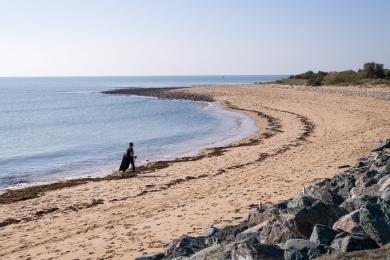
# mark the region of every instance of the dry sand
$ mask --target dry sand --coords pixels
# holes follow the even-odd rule
[[[210,94],[222,105],[261,112],[245,112],[255,120],[261,130],[250,138],[258,140],[257,144],[230,148],[221,155],[206,157],[196,161],[180,162],[151,173],[128,179],[95,182],[49,192],[38,198],[0,206],[0,223],[8,219],[22,220],[21,222],[0,227],[0,259],[89,259],[131,259],[146,252],[162,251],[164,245],[183,234],[199,234],[211,223],[222,226],[235,223],[246,217],[252,204],[257,204],[259,200],[271,203],[286,199],[298,193],[315,179],[333,176],[339,171],[338,167],[354,163],[354,158],[368,154],[373,142],[390,137],[390,102],[373,98],[341,94],[337,91],[311,91],[297,87],[275,87],[271,85],[247,85],[234,87],[194,88],[183,90],[203,94]],[[377,90],[388,94],[390,90]]]

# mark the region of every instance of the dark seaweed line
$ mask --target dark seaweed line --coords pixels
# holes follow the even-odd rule
[[[275,152],[271,154],[265,153],[260,153],[259,157],[256,161],[238,165],[232,166],[220,170],[225,170],[241,168],[259,162],[266,160],[268,158],[282,154],[288,151],[293,147],[297,147],[304,144],[309,142],[308,139],[313,133],[315,128],[315,124],[306,117],[297,113],[289,111],[272,108],[265,106],[260,107],[278,112],[282,112],[286,113],[291,114],[297,117],[304,126],[304,132],[292,142],[286,145],[284,145]],[[272,128],[273,132],[282,132],[280,123],[276,123],[274,128]],[[233,109],[248,111],[248,110],[237,108]],[[261,113],[261,112],[252,110],[251,112],[256,112]],[[270,118],[272,116],[266,115]],[[271,120],[273,119],[268,119]]]
[[[209,177],[214,177],[222,174],[226,172],[227,170],[240,168],[257,163],[271,157],[279,155],[288,151],[293,147],[297,147],[304,144],[309,142],[308,139],[313,132],[315,128],[315,124],[311,122],[308,118],[296,113],[262,106],[262,107],[279,112],[289,113],[296,116],[304,126],[304,130],[302,134],[289,144],[285,145],[278,149],[275,153],[269,154],[265,153],[261,153],[258,159],[252,162],[241,164],[219,169],[216,174],[209,175],[205,174],[197,176],[187,176],[183,178],[176,179],[157,189],[145,190],[142,191],[138,194],[131,197],[122,198],[121,200],[125,200],[130,198],[134,198],[145,195],[150,192],[156,192],[165,190],[171,187],[188,181],[197,180]],[[267,134],[256,140],[256,144],[259,144],[263,141],[261,140],[270,138],[278,133],[284,132],[281,130],[282,126],[280,120],[276,118],[259,111],[246,109],[238,108],[226,102],[228,108],[249,112],[252,112],[266,119],[268,123],[272,123],[271,127],[271,131]],[[245,142],[230,146],[232,147],[247,146],[249,142]]]

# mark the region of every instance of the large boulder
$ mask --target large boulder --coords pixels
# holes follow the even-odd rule
[[[372,149],[373,152],[378,152],[384,150],[386,148],[390,148],[390,139],[387,139],[383,141],[375,144]]]
[[[170,245],[168,249],[167,250],[167,259],[174,259],[180,257],[189,257],[199,251],[207,247],[206,243],[205,242],[206,238],[202,236],[200,237],[191,237],[187,235],[184,235],[180,237],[178,241]]]
[[[231,259],[231,251],[235,244],[234,242],[230,243],[227,243],[215,244],[211,246],[201,250],[196,253],[189,258],[191,260],[199,260],[216,259],[220,260]]]
[[[248,227],[252,227],[262,223],[263,222],[284,213],[280,208],[276,207],[269,207],[271,208],[264,209],[260,209],[258,208],[252,209],[248,217]]]
[[[376,202],[378,197],[374,196],[364,195],[358,195],[351,197],[344,201],[340,206],[350,212],[357,210],[358,210],[365,204],[369,202],[375,203]]]
[[[331,205],[327,205],[321,202],[322,201],[317,201],[311,206],[298,211],[294,217],[294,222],[295,230],[305,238],[309,238],[312,232],[314,225],[319,224],[328,226],[332,226],[337,220],[349,213],[343,208]]]
[[[363,170],[368,170],[372,163],[373,163],[374,159],[371,157],[364,157],[357,159],[357,161],[355,165],[355,167],[360,169]]]
[[[318,244],[307,240],[301,239],[291,239],[293,240],[288,240],[285,244],[285,252],[284,254],[285,260],[296,260],[311,259],[324,255],[332,254],[333,250],[333,249],[325,245]]]
[[[353,233],[360,233],[364,232],[360,224],[360,215],[359,210],[356,210],[342,217],[337,221],[334,224],[332,228],[334,229],[338,229],[346,232]]]
[[[376,170],[368,170],[370,171],[363,172],[359,177],[356,182],[356,187],[369,187],[377,183],[381,176]]]
[[[390,188],[390,177],[387,176],[390,176],[390,175],[388,175],[386,176],[381,179],[380,179],[378,183],[379,187],[378,191],[382,191]]]
[[[330,180],[326,179],[325,180],[321,180],[316,182],[315,183],[304,190],[305,195],[307,195],[314,198],[319,200],[326,204],[331,205],[336,205],[336,206],[340,204],[344,201],[343,197],[338,194],[336,189],[332,185]]]
[[[264,210],[257,210],[252,211],[248,219],[248,225],[250,229],[255,224],[257,224],[255,229],[253,229],[239,236],[242,241],[242,236],[246,236],[251,233],[258,228],[261,227],[259,236],[255,235],[260,242],[264,244],[284,244],[288,239],[297,238],[303,238],[294,229],[294,223],[293,221],[294,215],[286,213],[285,214],[286,210],[275,206],[276,207],[271,207]]]
[[[269,220],[265,222],[265,224],[262,228],[259,236],[260,242],[264,244],[284,244],[287,240],[295,238],[303,238],[295,229],[294,220],[294,215],[286,214],[282,214]]]
[[[380,187],[378,184],[374,184],[368,187],[356,187],[352,188],[350,192],[352,198],[353,197],[364,195],[370,196],[372,197],[377,196],[377,195],[379,191]]]
[[[386,165],[379,167],[378,167],[377,171],[380,176],[381,174],[381,176],[390,174],[390,161],[388,161],[387,165]]]
[[[266,244],[253,243],[249,241],[245,241],[240,243],[235,244],[231,252],[231,259],[234,260],[276,260],[280,259],[280,260],[284,259],[284,251],[278,247],[273,245],[264,245]]]
[[[350,170],[347,170],[347,171],[341,174],[339,174],[333,177],[330,181],[332,191],[338,195],[337,200],[338,198],[339,201],[340,197],[344,200],[348,198],[350,190],[356,185],[356,180],[355,176],[350,173]]]
[[[331,244],[331,247],[335,249],[339,252],[349,252],[362,250],[379,248],[378,247],[378,245],[372,239],[367,236],[363,234],[354,234],[342,233],[335,238]]]
[[[330,228],[327,226],[319,224],[316,224],[313,229],[312,233],[310,237],[310,241],[319,244],[330,245],[334,238],[339,232]]]
[[[383,176],[389,174],[390,172],[390,156],[386,154],[382,151],[383,152],[379,153],[375,159],[374,163],[372,164],[370,169],[376,170],[377,171],[379,175]]]
[[[390,244],[387,244],[386,246],[376,249],[357,251],[354,252],[340,253],[327,256],[324,256],[319,259],[323,260],[352,260],[350,259],[357,260],[384,260],[389,258],[390,254]]]
[[[242,221],[237,225],[231,226],[227,226],[221,229],[214,228],[213,230],[207,230],[206,228],[205,234],[207,233],[206,241],[205,242],[207,246],[210,246],[216,243],[220,243],[223,242],[225,243],[234,242],[236,238],[236,236],[246,230],[247,230],[248,226],[247,221]]]
[[[383,190],[381,193],[380,198],[385,201],[390,202],[390,189],[385,189],[387,190]]]
[[[290,213],[295,213],[300,210],[306,207],[310,207],[314,202],[318,201],[318,200],[310,196],[303,194],[301,194],[291,200],[287,205],[287,212]]]
[[[377,183],[380,187],[381,186],[385,183],[390,179],[390,175],[387,175],[383,176],[380,180],[379,179]]]
[[[207,227],[204,231],[204,233],[203,231],[205,237],[210,237],[215,234],[215,233],[219,231],[220,230],[213,225],[211,225]]]
[[[390,214],[388,204],[389,203],[381,199],[378,199],[378,204],[368,203],[361,207],[360,212],[360,223],[365,233],[379,245],[383,245],[390,242]]]
[[[388,155],[385,151],[381,151],[379,154],[378,152],[376,156],[374,156],[374,164],[379,167],[385,165],[386,165],[386,164],[390,159],[390,155]]]
[[[250,228],[238,234],[237,235],[235,240],[238,241],[252,240],[256,240],[260,241],[260,233],[262,230],[265,225],[266,227],[268,221],[266,221],[256,226]]]

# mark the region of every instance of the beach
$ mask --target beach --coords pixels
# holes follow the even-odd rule
[[[370,152],[372,143],[390,136],[390,90],[385,88],[322,87],[314,88],[283,86],[268,84],[252,85],[200,87],[166,90],[171,98],[208,99],[227,109],[244,113],[255,121],[258,131],[240,142],[223,147],[206,150],[197,156],[174,160],[147,168],[143,173],[133,178],[108,178],[97,181],[84,181],[73,186],[39,193],[38,197],[0,205],[0,259],[30,258],[35,259],[130,259],[148,252],[162,251],[165,245],[183,234],[200,235],[211,222],[220,227],[236,223],[247,216],[249,210],[260,203],[265,204],[274,203],[297,194],[315,180],[334,176],[343,168],[353,165],[355,159]]]

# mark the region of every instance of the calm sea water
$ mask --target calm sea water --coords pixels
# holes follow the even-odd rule
[[[129,141],[134,141],[137,156],[137,164],[144,163],[149,160],[171,159],[179,156],[195,154],[203,148],[227,144],[240,139],[255,131],[255,126],[251,119],[239,113],[229,112],[209,103],[160,99],[131,96],[115,96],[100,94],[104,90],[125,87],[162,87],[216,84],[232,84],[279,79],[282,76],[197,76],[159,77],[68,77],[46,78],[0,78],[0,189],[16,186],[76,177],[104,175],[119,167],[121,156],[127,147]]]

